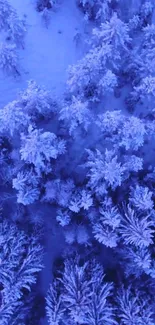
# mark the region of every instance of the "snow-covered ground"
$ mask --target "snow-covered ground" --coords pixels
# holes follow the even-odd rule
[[[25,16],[27,25],[27,33],[25,41],[25,50],[19,50],[19,59],[21,76],[15,78],[11,76],[7,76],[2,72],[0,70],[0,107],[2,107],[10,101],[14,100],[20,90],[26,88],[28,80],[33,79],[40,85],[45,85],[47,89],[52,90],[56,95],[61,96],[64,90],[67,73],[67,69],[69,65],[74,63],[82,56],[84,47],[81,43],[79,47],[74,40],[74,37],[77,31],[81,33],[81,42],[84,42],[84,31],[85,27],[83,17],[83,15],[77,7],[75,0],[61,0],[55,11],[51,12],[51,21],[48,28],[45,27],[40,13],[35,10],[35,0],[27,0],[23,1],[19,0],[10,0],[10,2],[17,11],[18,15],[21,17]]]

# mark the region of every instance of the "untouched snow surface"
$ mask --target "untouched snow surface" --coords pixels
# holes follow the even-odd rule
[[[82,40],[84,40],[84,25],[83,16],[79,9],[76,6],[76,0],[61,0],[57,6],[56,10],[51,13],[51,21],[48,28],[45,27],[40,13],[35,10],[35,0],[10,0],[11,5],[16,9],[18,14],[22,19],[25,14],[27,26],[27,33],[25,41],[25,50],[18,50],[21,77],[14,77],[5,75],[1,70],[0,73],[0,87],[1,91],[0,102],[0,108],[9,102],[15,99],[19,91],[27,87],[27,80],[34,79],[39,85],[45,85],[46,88],[53,91],[55,95],[60,96],[63,94],[67,74],[66,71],[69,65],[74,63],[83,55],[82,44],[79,47],[74,40],[74,37],[77,31],[81,33]]]

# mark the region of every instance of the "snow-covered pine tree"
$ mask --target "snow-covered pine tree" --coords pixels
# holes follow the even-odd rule
[[[101,114],[99,114],[95,122],[100,129],[104,136],[104,138],[108,138],[109,140],[113,142],[116,137],[118,133],[118,130],[121,130],[125,117],[120,110],[109,111],[109,110]]]
[[[151,211],[153,208],[154,204],[152,199],[153,193],[151,190],[150,192],[148,187],[139,186],[138,183],[136,186],[131,188],[131,191],[129,200],[132,205],[138,210],[142,212],[143,211]]]
[[[151,19],[153,12],[154,7],[153,6],[152,1],[146,1],[142,4],[140,14],[140,18],[142,22],[143,26],[145,26],[151,23]]]
[[[13,12],[14,14],[14,11],[10,3],[8,2],[10,1],[4,0],[0,0],[0,27],[2,31],[4,29],[5,31],[8,27],[8,25],[7,21],[9,17]]]
[[[87,176],[89,179],[88,185],[92,188],[90,189],[94,190],[97,194],[101,195],[106,193],[108,187],[110,187],[114,189],[118,186],[120,186],[123,181],[126,169],[121,162],[118,161],[118,159],[117,155],[114,150],[113,150],[108,151],[106,148],[104,155],[98,150],[95,151],[97,152],[90,151],[92,150],[87,150],[88,155],[88,159],[84,166],[89,169],[88,170]]]
[[[42,263],[43,257],[43,252],[42,247],[38,244],[36,239],[32,237],[29,238],[24,232],[20,230],[14,225],[10,224],[6,221],[1,220],[0,225],[0,258],[1,262],[0,269],[0,281],[4,290],[1,290],[2,300],[0,311],[0,324],[14,324],[13,319],[16,313],[16,309],[20,308],[20,304],[22,309],[22,300],[25,294],[30,291],[32,286],[36,281],[37,274],[41,271],[43,267]]]
[[[64,181],[60,179],[54,179],[56,180],[48,181],[45,185],[45,195],[43,199],[44,201],[51,202],[51,203],[54,202],[60,206],[64,208],[67,208],[69,204],[69,199],[70,201],[73,192],[75,188],[75,185],[72,179],[68,179],[65,181]]]
[[[155,100],[155,77],[151,75],[146,76],[148,77],[143,78],[139,85],[134,87],[132,94],[133,97],[136,98],[137,102],[138,100],[142,101],[143,104],[145,100],[145,105],[147,102],[147,106],[149,103],[149,110],[153,109],[154,108]]]
[[[63,227],[68,226],[70,224],[71,218],[71,214],[68,210],[58,209],[56,215],[57,213],[56,218],[57,222]]]
[[[103,76],[100,80],[98,84],[98,88],[97,86],[98,92],[98,97],[101,98],[106,95],[112,93],[114,89],[117,85],[117,78],[115,74],[110,70],[108,70],[110,69],[106,70],[104,75]]]
[[[154,323],[152,306],[149,303],[149,302],[146,295],[146,298],[141,298],[140,292],[134,291],[131,287],[131,286],[126,289],[122,288],[118,293],[117,298],[117,313],[119,321],[119,324],[124,325],[131,325],[144,324],[153,325]]]
[[[8,104],[2,109],[0,111],[0,133],[3,133],[7,135],[7,137],[9,133],[12,137],[15,133],[17,134],[18,132],[18,134],[26,129],[28,129],[29,121],[30,123],[30,118],[26,112],[19,106],[17,101],[13,101]]]
[[[50,169],[52,168],[51,163],[51,159],[57,159],[58,156],[65,153],[66,148],[65,147],[65,141],[63,140],[59,140],[54,133],[48,132],[41,132],[44,130],[39,129],[35,129],[30,125],[28,129],[28,134],[21,134],[21,140],[22,142],[20,151],[21,155],[21,159],[25,161],[26,163],[33,164],[37,173],[43,172],[47,173],[52,170]]]
[[[131,245],[129,246],[122,247],[122,249],[118,246],[117,252],[120,263],[123,269],[123,271],[126,277],[135,276],[133,277],[138,278],[146,273],[147,274],[151,273],[151,266],[152,262],[151,253],[149,249],[150,248],[145,248],[143,247],[141,248]]]
[[[143,69],[144,71],[141,77],[142,78],[146,77],[149,75],[153,74],[155,70],[154,66],[155,62],[155,25],[153,24],[149,25],[149,23],[147,26],[143,28],[142,40],[142,44],[140,53],[140,57],[143,63]],[[140,70],[139,72],[141,72]]]
[[[11,73],[12,74],[15,76],[19,76],[20,74],[18,64],[18,59],[16,51],[16,46],[11,44],[2,44],[1,42],[0,47],[0,68],[5,72],[9,74]]]
[[[81,196],[81,208],[82,208],[87,211],[87,209],[88,211],[90,207],[93,206],[93,199],[91,195],[91,192],[86,189],[82,189],[80,192]]]
[[[119,233],[120,233],[122,238],[126,245],[134,245],[135,247],[144,248],[149,246],[154,243],[153,242],[153,237],[154,231],[153,226],[154,224],[151,218],[148,214],[144,215],[139,215],[133,210],[129,204],[124,210],[123,215],[122,213],[122,218],[119,229]]]
[[[59,291],[58,283],[55,279],[49,288],[48,293],[46,299],[46,313],[48,318],[49,324],[50,325],[60,325],[61,321],[63,320],[64,316],[65,309],[63,303],[63,299],[62,294],[59,293],[60,289]]]
[[[52,113],[55,113],[57,109],[57,105],[50,92],[45,89],[45,88],[38,85],[34,80],[30,80],[29,82],[28,80],[28,85],[27,89],[20,93],[20,95],[18,99],[19,106],[22,106],[27,113],[33,118],[31,119],[36,119],[40,116],[42,116],[46,118],[50,117]]]
[[[48,28],[50,24],[51,20],[51,14],[47,8],[48,7],[45,7],[42,12],[42,16],[41,14],[43,22],[43,23],[46,28]]]
[[[105,283],[103,270],[101,266],[95,262],[95,268],[94,266],[91,270],[91,264],[90,267],[92,274],[91,282],[92,280],[91,288],[91,292],[92,292],[89,305],[88,304],[88,309],[86,313],[86,318],[85,323],[91,325],[103,325],[101,324],[110,325],[116,325],[114,309],[113,307],[108,300],[111,296],[112,292],[111,292],[113,288],[112,283],[107,283],[106,281]]]
[[[88,103],[87,101],[83,102],[79,99],[73,95],[71,103],[66,103],[62,109],[60,111],[60,117],[59,119],[64,121],[64,124],[66,121],[68,128],[69,126],[69,133],[73,135],[76,128],[81,126],[86,130],[87,130],[91,122],[92,116],[90,111],[88,107],[89,107]]]
[[[89,289],[90,282],[87,278],[88,267],[88,263],[85,262],[83,266],[80,266],[77,259],[73,260],[68,258],[65,262],[65,266],[63,274],[62,282],[64,287],[63,297],[63,301],[65,306],[69,311],[70,318],[77,323],[82,324],[84,324],[83,323],[85,319],[85,315],[87,311],[88,305],[90,301],[91,294],[90,287]]]
[[[68,206],[71,211],[75,213],[78,213],[80,211],[81,207],[81,193],[77,190],[76,189],[70,199],[69,204]]]
[[[68,70],[68,79],[67,83],[70,92],[80,96],[80,98],[85,98],[92,101],[98,101],[100,97],[105,95],[113,90],[114,86],[116,86],[116,76],[111,70],[107,70],[108,63],[110,62],[116,67],[116,63],[113,59],[113,55],[112,48],[111,44],[103,43],[101,41],[101,44],[95,47],[90,49],[90,51],[86,54],[84,58],[80,60],[77,64],[70,66]]]
[[[14,11],[12,11],[7,19],[8,28],[7,29],[7,40],[10,41],[18,47],[20,47],[24,48],[24,40],[26,32],[26,24],[24,20],[19,18],[16,12]]]
[[[106,20],[109,16],[110,12],[110,10],[109,6],[111,2],[111,0],[77,0],[77,2],[79,6],[84,12],[85,16],[89,17],[88,18],[88,19],[98,21],[98,22]]]
[[[122,53],[128,51],[128,47],[131,42],[131,39],[129,35],[129,29],[127,24],[126,24],[118,18],[117,13],[113,13],[113,14],[109,21],[105,21],[107,22],[101,24],[100,28],[94,28],[93,31],[93,40],[96,45],[99,46],[103,43],[104,44],[111,45],[114,52],[113,53],[113,58],[115,61],[115,57],[119,56]]]
[[[112,206],[108,207],[104,207],[99,210],[100,214],[99,213],[99,218],[96,219],[98,220],[94,220],[92,224],[93,232],[95,239],[107,247],[115,247],[117,246],[117,242],[119,242],[118,229],[121,219],[120,214],[117,208]]]
[[[139,118],[134,116],[130,116],[128,117],[123,114],[119,111],[115,110],[117,111],[106,111],[105,113],[98,115],[98,116],[95,122],[99,127],[101,130],[102,134],[104,138],[105,139],[113,144],[115,148],[122,147],[124,147],[126,151],[131,150],[137,151],[138,149],[144,145],[144,143],[145,139],[149,136],[149,132],[151,136],[151,132],[147,129],[147,125],[145,121]]]
[[[141,147],[143,146],[146,134],[147,134],[146,130],[146,126],[144,121],[134,116],[131,116],[131,117],[124,119],[124,121],[123,126],[121,130],[119,130],[120,136],[120,141],[119,145],[120,147],[124,147],[127,150],[132,150],[136,151]]]
[[[39,185],[39,179],[37,175],[31,170],[31,171],[22,171],[17,174],[16,178],[13,178],[13,188],[17,190],[17,201],[18,203],[22,203],[23,205],[27,205],[31,204],[35,201],[38,200],[40,194]]]

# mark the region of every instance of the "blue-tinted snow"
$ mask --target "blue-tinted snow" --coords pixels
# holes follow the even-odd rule
[[[22,19],[25,15],[27,26],[27,33],[25,41],[25,50],[18,50],[21,77],[16,77],[4,75],[4,73],[0,70],[0,87],[1,91],[0,100],[0,107],[2,107],[10,101],[15,99],[19,91],[27,87],[27,80],[34,79],[39,85],[45,85],[47,89],[52,90],[56,95],[61,96],[64,91],[68,65],[76,62],[82,55],[82,46],[79,47],[74,40],[75,33],[79,32],[82,34],[81,39],[84,40],[84,30],[85,28],[82,14],[77,7],[74,0],[66,1],[68,0],[63,0],[58,4],[56,9],[51,12],[51,22],[48,29],[44,26],[41,14],[36,11],[34,1],[28,0],[23,1],[19,0],[10,0],[10,2],[17,11],[18,14]]]

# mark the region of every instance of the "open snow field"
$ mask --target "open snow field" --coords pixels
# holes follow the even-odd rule
[[[62,0],[57,7],[51,14],[51,19],[48,29],[44,24],[41,14],[35,10],[35,5],[33,0],[27,0],[23,1],[19,0],[10,0],[11,5],[16,9],[18,14],[21,18],[26,17],[27,33],[25,41],[25,49],[18,50],[19,56],[19,68],[21,75],[20,77],[15,77],[6,75],[0,70],[0,107],[2,107],[10,101],[15,99],[19,91],[27,87],[27,80],[34,79],[39,85],[45,85],[46,88],[53,91],[55,95],[61,96],[64,90],[67,73],[66,71],[69,65],[75,63],[82,55],[84,46],[76,44],[74,37],[77,32],[81,32],[81,43],[84,39],[84,29],[85,29],[82,12],[78,9],[74,0]]]

